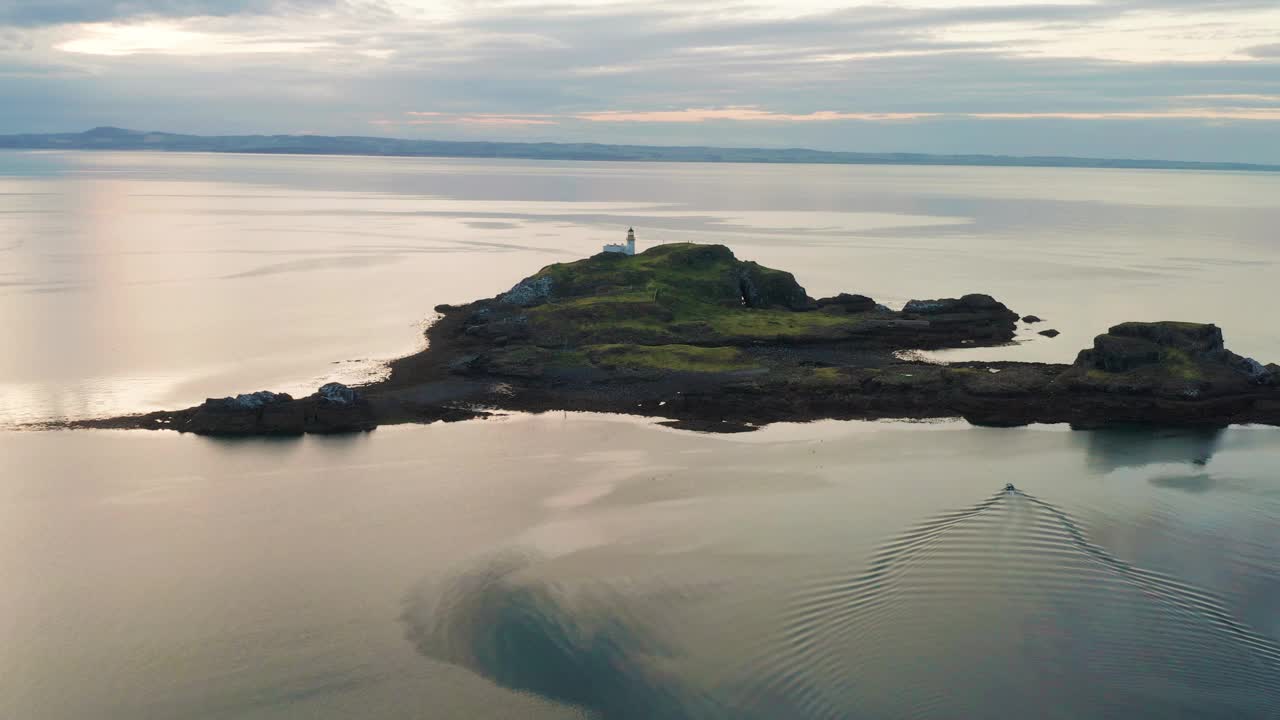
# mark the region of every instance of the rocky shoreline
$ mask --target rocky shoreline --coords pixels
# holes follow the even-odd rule
[[[1000,345],[1012,341],[1020,316],[987,294],[913,301],[896,312],[863,295],[847,294],[813,300],[790,274],[739,260],[724,246],[672,244],[632,256],[603,254],[574,263],[549,266],[501,295],[460,306],[437,306],[441,318],[427,330],[428,350],[393,362],[387,380],[357,388],[330,383],[304,399],[267,391],[212,400],[184,410],[69,423],[73,427],[169,429],[206,435],[289,435],[367,431],[384,424],[462,420],[499,410],[526,411],[580,410],[661,417],[682,428],[734,432],[784,420],[962,418],[979,425],[1014,426],[1036,423],[1067,423],[1081,429],[1116,425],[1215,426],[1251,423],[1280,425],[1280,369],[1229,352],[1216,325],[1174,322],[1121,323],[1100,336],[1069,365],[1001,362],[934,363],[902,359],[903,351]]]

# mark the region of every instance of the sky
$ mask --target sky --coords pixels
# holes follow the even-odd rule
[[[751,0],[224,0],[0,0],[0,133],[81,131],[99,125],[202,134],[297,133],[432,138],[816,148],[828,150],[1083,156],[1280,163],[1280,0],[796,0],[768,3]]]

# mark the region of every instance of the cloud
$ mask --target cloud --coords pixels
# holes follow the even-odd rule
[[[883,122],[921,120],[926,118],[957,117],[980,119],[1025,119],[1110,120],[1187,119],[1280,121],[1280,106],[1274,107],[1207,107],[1179,109],[1077,112],[975,112],[953,113],[909,112],[859,113],[855,112],[821,111],[805,114],[775,113],[752,108],[707,109],[689,109],[674,111],[643,111],[637,112],[613,111],[579,114],[575,118],[595,122],[683,123],[699,123],[714,120],[725,120],[741,122],[772,122],[795,123],[850,121]]]
[[[299,10],[331,7],[339,4],[342,0],[0,0],[0,25],[29,26],[42,26],[75,23],[97,23],[142,18],[221,17],[252,14],[285,14]]]
[[[0,118],[0,133],[109,124],[194,132],[285,132],[303,126],[328,135],[368,132],[449,139],[514,139],[673,144],[795,145],[837,149],[1022,152],[1029,137],[1038,151],[1088,142],[1087,155],[1129,154],[1135,138],[1166,138],[1169,145],[1155,156],[1213,155],[1243,145],[1239,126],[1272,123],[1280,90],[1280,55],[1269,49],[1280,14],[1274,0],[1118,0],[990,3],[986,0],[903,0],[884,2],[713,0],[670,1],[560,0],[556,3],[491,0],[176,0],[1,2],[0,95],[22,98],[22,108]],[[1254,148],[1280,147],[1273,139],[1250,135]],[[1148,128],[1147,136],[1120,134],[1120,127]]]
[[[1257,95],[1195,95],[1198,100],[1224,99],[1239,102],[1270,103],[1266,105],[1205,106],[1159,109],[1139,109],[1106,111],[938,112],[855,112],[826,110],[800,114],[769,111],[757,107],[689,108],[677,110],[635,111],[611,110],[564,115],[455,114],[438,112],[408,112],[409,119],[398,120],[376,119],[371,124],[385,127],[423,125],[555,125],[575,121],[595,123],[675,124],[697,124],[719,122],[744,123],[775,123],[896,122],[946,118],[1013,120],[1146,120],[1171,119],[1280,121],[1280,97]]]
[[[488,113],[466,114],[452,114],[437,112],[428,112],[412,111],[405,114],[411,119],[403,120],[378,119],[370,121],[372,124],[385,127],[421,125],[448,125],[500,127],[505,126],[523,126],[556,125],[557,121],[552,115],[523,115]]]
[[[301,38],[209,33],[187,30],[173,23],[147,22],[139,24],[120,25],[108,23],[88,26],[79,37],[55,46],[60,51],[79,54],[117,56],[141,54],[177,54],[198,56],[236,54],[313,52],[332,47],[331,43]]]
[[[666,111],[605,111],[577,114],[574,118],[594,122],[606,122],[617,123],[630,122],[653,123],[699,123],[718,120],[725,120],[741,122],[829,122],[841,120],[882,121],[919,119],[930,113],[863,113],[824,111],[796,114],[773,112],[753,107],[731,107],[727,108],[694,108]]]
[[[1197,108],[1195,109],[1154,111],[1055,113],[972,113],[964,116],[979,119],[1013,119],[1018,120],[1047,119],[1082,120],[1151,120],[1174,119],[1211,120],[1262,121],[1275,122],[1280,120],[1280,108]]]
[[[1254,46],[1247,49],[1246,52],[1253,57],[1260,58],[1280,58],[1280,43]]]

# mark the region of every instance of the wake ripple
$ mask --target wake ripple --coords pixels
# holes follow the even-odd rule
[[[782,638],[772,647],[765,647],[747,674],[761,681],[741,703],[739,716],[765,716],[782,712],[792,718],[977,718],[981,717],[1142,718],[1280,718],[1280,647],[1238,622],[1216,597],[1170,577],[1133,566],[1092,543],[1070,514],[1018,490],[1005,490],[965,509],[940,515],[882,544],[865,570],[852,575],[830,574],[804,585],[784,614]]]
[[[655,640],[647,623],[628,613],[625,598],[605,588],[567,588],[537,575],[535,559],[515,553],[491,557],[437,587],[425,585],[408,593],[402,618],[409,639],[423,656],[469,669],[505,688],[530,693],[588,710],[610,720],[723,716],[703,710],[712,699],[700,697],[697,689],[662,667],[673,651]]]
[[[939,515],[886,541],[859,570],[803,573],[794,593],[776,601],[767,589],[782,581],[774,572],[759,578],[759,585],[653,586],[644,591],[609,583],[561,582],[539,559],[517,555],[490,557],[408,594],[403,617],[409,639],[429,658],[465,667],[504,687],[584,708],[603,720],[787,720],[981,718],[1161,718],[1280,718],[1280,647],[1237,620],[1217,597],[1170,577],[1131,565],[1091,542],[1077,521],[1059,508],[1023,492],[1009,489],[963,509]],[[706,634],[678,632],[682,616],[731,625],[722,636],[744,661],[706,664]],[[690,613],[693,597],[713,605]]]

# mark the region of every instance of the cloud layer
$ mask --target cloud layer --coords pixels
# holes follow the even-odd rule
[[[94,23],[127,20],[137,18],[182,18],[206,16],[215,17],[262,14],[287,14],[302,9],[311,9],[332,5],[341,0],[0,0],[0,24],[16,26],[45,26],[72,23]]]
[[[1150,156],[1166,158],[1280,161],[1280,13],[1273,0],[1107,0],[992,4],[999,0],[903,0],[896,4],[809,0],[771,5],[731,0],[644,3],[601,0],[566,0],[553,4],[516,0],[169,0],[0,2],[0,91],[22,104],[0,117],[0,132],[80,129],[97,123],[193,132],[316,132],[458,138],[808,146],[826,149]]]

